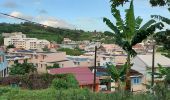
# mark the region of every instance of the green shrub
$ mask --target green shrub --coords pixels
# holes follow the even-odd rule
[[[47,69],[56,68],[60,68],[59,64],[56,64],[56,63],[52,66],[47,66]]]
[[[72,74],[68,74],[70,75],[67,75],[65,79],[63,78],[58,78],[53,80],[52,83],[52,87],[54,87],[56,89],[63,89],[74,88],[78,88],[78,83],[74,76]]]
[[[78,81],[76,79],[74,75],[70,74],[66,76],[66,80],[68,84],[68,87],[74,88],[78,88],[79,84],[78,86]]]
[[[52,82],[52,86],[56,89],[67,89],[68,87],[68,82],[67,84],[66,80],[62,79],[54,79]]]

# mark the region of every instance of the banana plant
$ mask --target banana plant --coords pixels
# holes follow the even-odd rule
[[[119,68],[118,69],[115,65],[111,64],[106,64],[107,66],[107,71],[108,73],[114,81],[115,82],[115,86],[117,90],[120,90],[121,88],[121,83],[124,79],[126,73],[127,65],[128,64],[125,64]]]
[[[129,91],[131,90],[130,72],[129,74],[129,72],[131,67],[130,60],[131,62],[131,57],[135,57],[137,54],[133,48],[132,47],[137,44],[140,43],[155,32],[156,29],[160,29],[160,30],[164,27],[163,23],[159,22],[160,23],[156,23],[156,21],[152,19],[147,22],[142,26],[141,26],[143,19],[140,17],[135,17],[134,12],[133,0],[132,0],[130,4],[129,10],[128,8],[126,11],[126,16],[124,21],[121,17],[120,11],[119,11],[116,6],[112,5],[111,6],[111,12],[116,21],[115,23],[112,23],[109,19],[104,17],[103,20],[106,25],[113,31],[107,31],[104,33],[113,34],[111,35],[115,38],[114,39],[115,44],[119,45],[127,54],[127,66],[128,66],[126,70],[126,84],[125,89]]]
[[[162,53],[166,56],[170,58],[170,29],[166,29],[166,30],[158,32],[155,36],[154,34],[154,39],[155,39],[157,43],[163,45],[163,50],[162,48],[163,52]],[[167,18],[163,16],[159,15],[151,15],[152,18],[156,19],[165,23],[166,23],[167,26],[170,26],[170,18]],[[169,14],[170,12],[170,8],[168,8]]]

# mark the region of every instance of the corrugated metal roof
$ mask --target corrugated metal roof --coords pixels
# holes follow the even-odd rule
[[[90,70],[88,67],[72,67],[70,68],[60,68],[50,69],[49,72],[51,74],[64,74],[69,73],[74,74],[76,78],[79,83],[79,85],[88,85],[93,84],[94,76],[94,75]],[[99,79],[97,77],[96,79],[96,83],[99,83]]]
[[[155,54],[155,66],[156,68],[158,63],[165,67],[170,67],[170,59],[160,54]],[[137,57],[141,60],[149,67],[153,66],[152,65],[152,54],[147,54],[149,55],[137,55]]]

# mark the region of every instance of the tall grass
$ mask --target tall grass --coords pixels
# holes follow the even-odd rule
[[[62,90],[58,90],[51,88],[39,90],[25,90],[18,88],[4,87],[0,87],[0,100],[159,100],[153,95],[148,93],[144,93],[132,94],[121,91],[121,92],[110,93],[110,94],[103,93],[97,92],[99,93],[94,93],[87,89],[72,89]],[[170,92],[166,92],[168,93],[170,94]],[[169,96],[170,98],[170,95],[167,96]]]

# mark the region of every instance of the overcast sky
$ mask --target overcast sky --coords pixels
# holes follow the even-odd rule
[[[55,27],[59,27],[75,29],[81,29],[89,31],[97,30],[98,31],[103,31],[108,30],[107,26],[103,23],[102,18],[106,17],[110,19],[114,22],[114,18],[112,16],[110,12],[110,7],[109,0],[0,0],[0,12],[9,14],[15,16],[25,18],[29,20],[36,21],[36,22],[48,25]],[[153,7],[149,4],[148,0],[134,0],[135,9],[135,13],[136,17],[140,16],[144,19],[144,23],[145,22],[150,19],[150,15],[154,14],[158,14],[162,15],[166,17],[170,16],[170,14],[166,8],[167,7]],[[22,21],[15,19],[14,19],[0,15],[0,22],[13,23],[17,23]],[[124,13],[125,8],[127,8],[129,4],[128,4],[123,7],[120,7],[122,17],[124,17]]]

